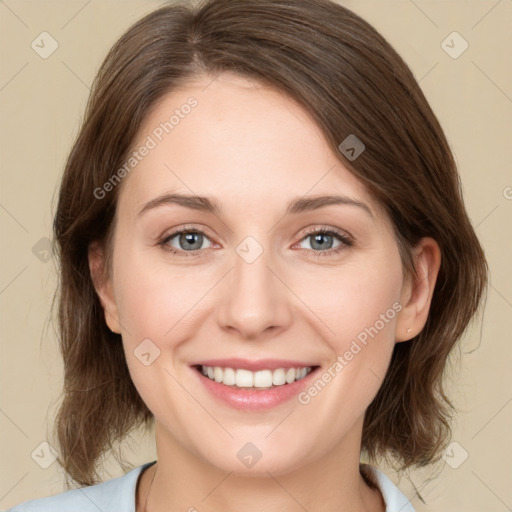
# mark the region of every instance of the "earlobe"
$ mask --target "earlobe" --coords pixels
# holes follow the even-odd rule
[[[406,280],[402,289],[401,302],[403,307],[397,318],[395,341],[400,342],[407,341],[415,337],[425,326],[429,313],[434,290],[441,263],[441,254],[439,246],[435,240],[429,237],[424,237],[418,244],[414,250],[414,260],[417,276],[412,275]]]
[[[121,334],[117,305],[114,296],[112,282],[105,269],[105,264],[104,251],[97,242],[90,243],[88,254],[89,267],[92,281],[97,294],[104,311],[105,319],[107,325],[111,331],[116,333]]]

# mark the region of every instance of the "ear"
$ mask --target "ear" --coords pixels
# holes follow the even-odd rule
[[[436,241],[428,236],[421,239],[415,248],[413,255],[417,276],[412,275],[407,278],[404,283],[400,300],[402,307],[397,318],[395,342],[401,342],[409,340],[416,336],[423,328],[427,320],[435,286],[441,262],[441,252]]]
[[[89,267],[93,283],[104,311],[106,323],[110,330],[116,333],[121,334],[120,324],[117,305],[115,300],[111,278],[107,273],[105,267],[106,263],[103,250],[97,242],[90,243],[88,253]]]

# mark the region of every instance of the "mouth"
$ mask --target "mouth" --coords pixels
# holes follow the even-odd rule
[[[296,398],[300,391],[310,383],[321,366],[297,361],[269,360],[261,360],[256,362],[239,359],[221,359],[197,362],[191,365],[192,370],[212,398],[217,401],[236,409],[257,411],[272,408]]]
[[[219,383],[238,389],[254,389],[263,390],[288,385],[301,380],[314,370],[317,366],[295,367],[282,367],[274,369],[269,368],[253,371],[243,368],[224,367],[203,365],[195,365],[194,368],[204,376],[213,381]]]

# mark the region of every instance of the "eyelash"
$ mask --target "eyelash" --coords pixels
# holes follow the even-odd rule
[[[336,248],[323,251],[317,251],[310,249],[305,249],[309,252],[311,252],[313,257],[329,256],[339,253],[347,247],[350,247],[354,245],[353,241],[350,237],[335,229],[325,226],[320,226],[308,230],[299,241],[300,243],[309,236],[316,234],[321,234],[332,235],[342,242],[342,244]],[[168,242],[180,234],[187,233],[202,234],[208,238],[208,235],[203,231],[199,229],[190,227],[184,227],[165,236],[157,243],[162,249],[174,255],[181,255],[187,257],[198,257],[198,253],[203,251],[199,249],[192,251],[184,251],[172,248],[168,244]]]

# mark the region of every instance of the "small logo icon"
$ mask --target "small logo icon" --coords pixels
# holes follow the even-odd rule
[[[46,263],[51,259],[52,255],[52,243],[49,238],[43,236],[32,248],[32,252],[41,262]]]
[[[31,454],[31,457],[41,468],[46,469],[57,459],[58,455],[57,451],[48,443],[48,442],[44,441],[39,444]]]
[[[453,59],[457,59],[466,51],[469,46],[468,42],[457,32],[455,31],[450,34],[442,41],[441,46],[444,51]]]
[[[458,443],[454,440],[446,449],[442,457],[448,465],[454,469],[456,469],[463,464],[469,455],[467,451]]]
[[[146,366],[150,365],[159,357],[161,352],[157,345],[153,343],[150,339],[145,339],[134,349],[134,355]]]
[[[348,160],[353,161],[357,159],[365,150],[365,146],[363,142],[354,134],[349,134],[338,147],[340,151]]]
[[[31,46],[32,48],[41,58],[46,59],[50,57],[57,49],[59,45],[57,41],[47,32],[43,31],[32,41]]]
[[[248,236],[237,246],[236,251],[242,258],[247,263],[252,263],[261,255],[263,251],[263,247],[257,242],[255,238],[251,236]]]
[[[262,455],[261,451],[252,443],[248,442],[237,452],[237,456],[239,459],[247,468],[251,468],[261,459]]]

